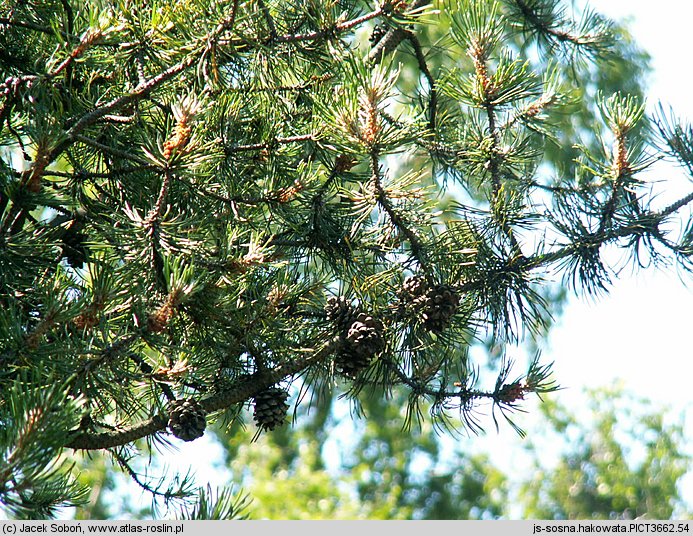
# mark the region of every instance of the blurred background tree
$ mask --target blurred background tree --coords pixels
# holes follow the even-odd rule
[[[534,478],[523,485],[522,500],[526,517],[541,519],[665,519],[692,515],[680,499],[679,480],[690,468],[689,454],[685,450],[682,422],[671,422],[674,417],[663,408],[656,408],[651,401],[643,400],[616,388],[592,392],[588,411],[581,415],[557,404],[549,403],[542,406],[542,412],[547,418],[547,433],[533,436],[542,437],[541,444],[563,445],[557,466],[546,469],[538,440],[530,440],[529,449],[533,452]]]

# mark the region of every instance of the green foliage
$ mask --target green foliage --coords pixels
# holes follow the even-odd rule
[[[198,496],[197,503],[191,507],[185,508],[179,519],[196,520],[240,520],[247,519],[248,515],[243,512],[248,506],[248,500],[246,495],[234,494],[228,489],[217,490],[216,495],[208,485],[207,489],[200,489]]]
[[[526,397],[556,390],[549,367],[535,357],[522,372],[508,355],[476,358],[469,346],[482,339],[494,345],[535,341],[550,325],[556,291],[546,284],[549,273],[590,292],[605,290],[616,268],[606,265],[601,252],[615,246],[634,256],[674,257],[689,271],[691,232],[664,232],[693,197],[659,208],[637,175],[658,153],[675,154],[690,171],[687,129],[660,127],[664,142],[653,139],[635,86],[611,97],[616,72],[630,74],[643,56],[613,41],[619,30],[589,11],[576,23],[557,0],[406,2],[237,0],[164,3],[3,0],[0,42],[0,328],[1,450],[0,502],[15,516],[42,517],[86,497],[71,469],[59,462],[69,450],[97,450],[165,506],[176,500],[190,516],[236,516],[243,503],[230,492],[202,493],[188,476],[150,481],[140,454],[202,433],[202,419],[233,429],[260,393],[268,429],[282,421],[284,406],[271,396],[292,388],[301,392],[297,406],[321,406],[339,391],[357,412],[392,399],[403,401],[405,430],[477,431],[511,417]],[[386,497],[383,508],[371,515],[443,516],[447,498],[419,509],[418,485],[408,476],[405,434],[383,466],[391,491],[361,474],[364,497]],[[497,505],[471,496],[465,513],[495,516]],[[364,34],[378,22],[386,31],[369,45]],[[437,490],[471,485],[455,479],[437,482]],[[482,403],[493,407],[490,421],[478,417]],[[328,512],[353,511],[347,503],[328,505]],[[183,399],[189,411],[171,414]],[[434,447],[424,441],[420,450],[430,456]]]
[[[503,454],[530,466],[530,470],[512,471],[496,451],[492,457],[440,442],[429,429],[413,435],[402,431],[402,416],[396,405],[373,398],[364,416],[348,434],[338,418],[306,419],[290,433],[263,437],[255,448],[246,442],[251,432],[239,430],[226,437],[234,480],[246,486],[253,500],[248,509],[252,518],[285,519],[628,519],[668,519],[685,516],[688,506],[683,503],[678,485],[690,466],[681,424],[671,423],[669,410],[615,387],[585,393],[587,404],[569,408],[550,397],[542,406],[542,420],[531,427],[529,437],[505,446]],[[326,462],[335,456],[335,448],[341,455],[326,468]]]
[[[683,429],[681,425],[667,422],[667,412],[652,407],[650,402],[612,388],[593,393],[587,415],[580,415],[554,403],[541,406],[552,435],[537,434],[545,443],[562,446],[560,460],[556,467],[547,467],[539,454],[533,454],[535,469],[533,480],[525,484],[522,492],[526,517],[541,519],[669,519],[683,514],[677,484],[690,466],[690,456],[684,452]],[[537,452],[541,448],[536,441],[529,447]],[[593,423],[588,429],[583,425],[585,421]]]
[[[70,433],[78,424],[82,403],[66,393],[64,385],[57,385],[37,391],[32,378],[22,371],[9,387],[0,406],[0,442],[2,446],[0,472],[0,489],[5,507],[14,517],[32,519],[54,515],[59,507],[79,504],[86,499],[87,490],[76,482],[70,473],[73,466],[61,453],[63,445]]]
[[[454,468],[437,463],[445,448],[430,428],[415,434],[402,428],[405,417],[400,406],[406,402],[401,394],[387,401],[369,396],[362,409],[365,417],[349,424],[335,416],[344,409],[344,403],[334,400],[334,410],[312,415],[301,415],[300,426],[261,437],[256,445],[248,443],[252,430],[235,429],[220,436],[227,449],[228,464],[234,476],[234,483],[242,485],[253,499],[248,509],[252,518],[283,519],[473,519],[501,517],[507,497],[506,477],[490,463],[486,456],[456,452]]]

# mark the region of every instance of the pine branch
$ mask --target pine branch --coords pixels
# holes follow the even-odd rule
[[[81,170],[74,172],[66,172],[54,170],[45,171],[45,176],[51,176],[82,180],[89,179],[97,179],[101,178],[106,179],[116,178],[123,175],[140,173],[152,171],[163,172],[160,166],[148,163],[146,160],[141,160],[142,165],[122,168],[114,168],[109,172],[92,172]],[[108,149],[103,149],[110,154],[124,158],[133,159],[133,157],[139,161],[139,158],[126,152],[121,152],[108,146]],[[93,140],[80,136],[80,141],[89,145],[100,143]],[[56,208],[50,204],[51,208]]]
[[[313,134],[304,134],[295,136],[280,138],[276,138],[268,142],[244,145],[232,145],[225,148],[226,154],[231,154],[239,152],[259,150],[269,150],[277,145],[281,145],[307,141],[315,141],[315,138]]]
[[[376,65],[382,62],[384,58],[393,52],[397,47],[407,36],[407,32],[404,28],[392,27],[387,32],[370,52],[367,60],[369,64]],[[432,0],[417,0],[411,5],[411,10],[419,9],[430,4]]]
[[[383,186],[381,181],[377,149],[373,148],[370,155],[371,171],[371,181],[373,185],[375,195],[378,203],[388,216],[393,225],[405,236],[410,245],[412,253],[423,269],[429,282],[433,282],[433,271],[426,257],[425,247],[420,240],[392,205]]]
[[[532,10],[524,0],[513,0],[524,16],[526,20],[542,33],[550,35],[562,42],[570,42],[576,45],[581,45],[582,43],[579,37],[571,34],[571,33],[564,30],[560,30],[542,20],[533,9]]]
[[[608,28],[596,28],[591,31],[587,31],[583,33],[573,33],[567,30],[561,28],[563,20],[546,20],[555,17],[553,13],[542,15],[532,8],[526,0],[510,0],[515,4],[524,18],[538,34],[553,41],[553,43],[565,44],[569,44],[573,46],[575,50],[586,49],[598,54],[603,51],[609,39],[609,35]],[[546,9],[551,9],[549,4]]]
[[[57,377],[69,377],[55,405],[73,399],[54,435],[56,449],[112,449],[144,438],[147,446],[171,433],[184,440],[196,435],[176,432],[184,407],[199,425],[242,411],[261,391],[302,378],[305,389],[331,389],[335,373],[341,375],[349,395],[357,397],[369,387],[409,393],[409,416],[429,402],[435,427],[458,409],[462,427],[481,430],[475,411],[485,403],[508,417],[525,394],[549,389],[547,370],[534,364],[522,378],[510,378],[510,364],[503,361],[494,386],[478,384],[478,367],[467,347],[482,338],[520,343],[521,334],[542,332],[549,312],[542,275],[561,273],[602,288],[610,273],[600,257],[602,245],[672,254],[690,271],[691,224],[675,244],[659,225],[693,203],[693,192],[656,212],[630,189],[647,160],[632,156],[625,143],[626,124],[638,115],[634,101],[615,100],[604,116],[618,126],[613,157],[591,158],[591,176],[612,179],[611,189],[538,185],[537,171],[556,151],[544,152],[549,123],[544,110],[562,99],[559,90],[573,82],[562,64],[542,83],[531,62],[517,58],[516,21],[530,34],[543,33],[552,45],[574,45],[602,20],[589,16],[581,26],[566,20],[554,1],[470,2],[460,14],[441,10],[441,22],[473,61],[443,65],[439,80],[427,53],[429,32],[420,32],[416,12],[424,12],[430,1],[385,0],[368,9],[362,1],[344,4],[353,15],[339,16],[334,2],[293,3],[232,1],[216,16],[192,2],[158,20],[148,20],[139,28],[115,7],[116,27],[63,43],[56,33],[0,24],[39,43],[28,64],[60,54],[40,75],[8,61],[10,72],[22,74],[0,84],[4,99],[0,113],[9,152],[32,154],[33,162],[19,169],[15,159],[0,161],[0,232],[1,338],[11,342],[0,358],[7,371],[35,368],[37,378],[24,382],[40,393]],[[59,0],[50,24],[70,34],[85,23],[74,0]],[[390,30],[372,34],[370,53],[352,44],[354,30],[377,20]],[[668,147],[686,164],[688,133],[678,126]],[[411,51],[402,70],[384,60],[403,43]],[[556,206],[542,214],[530,202],[549,198]],[[542,233],[550,225],[562,238],[550,243]],[[533,28],[524,5],[550,33]],[[450,176],[465,190],[455,202],[459,189],[445,190]],[[136,478],[128,457],[122,456],[123,469]],[[545,48],[537,48],[538,62],[551,59]],[[139,484],[156,494],[159,490],[142,478]],[[515,232],[528,233],[527,243],[521,245]],[[590,76],[605,78],[600,64]],[[160,158],[146,151],[162,145]],[[116,419],[118,429],[100,424]]]
[[[379,8],[371,12],[351,20],[335,24],[334,26],[311,32],[300,34],[288,34],[266,40],[263,44],[268,46],[274,42],[279,43],[296,43],[306,41],[315,41],[331,37],[337,34],[346,32],[372,19],[379,17],[384,12]]]
[[[55,28],[48,28],[34,23],[23,21],[17,21],[7,17],[0,17],[0,25],[5,26],[10,26],[18,28],[23,28],[39,32],[48,35],[55,35]],[[61,36],[65,39],[71,41],[76,41],[78,37],[63,30],[58,30]]]
[[[72,125],[57,144],[46,156],[46,167],[55,161],[77,138],[84,130],[110,114],[135,103],[147,97],[156,89],[166,82],[174,78],[196,64],[199,59],[206,54],[211,44],[217,40],[222,33],[233,27],[235,21],[238,4],[238,0],[234,1],[231,15],[219,24],[212,33],[199,41],[208,43],[205,48],[193,54],[189,54],[187,58],[141,84],[131,92],[94,109],[80,118],[69,121]],[[333,27],[303,34],[289,34],[277,37],[273,41],[281,43],[295,43],[318,40],[348,31],[361,24],[381,15],[383,10],[378,9],[372,12],[348,21],[337,24]],[[10,228],[13,235],[23,226],[24,218],[24,213],[21,207],[13,206],[13,212],[9,219],[12,223]],[[38,77],[31,77],[26,80],[38,79]],[[3,109],[2,114],[8,113]]]
[[[262,13],[262,15],[270,31],[270,38],[273,39],[277,37],[277,32],[275,24],[273,19],[264,1],[265,0],[258,0],[258,4]]]
[[[339,341],[330,341],[311,355],[281,364],[274,368],[259,370],[255,373],[241,378],[228,388],[203,398],[199,402],[203,409],[208,413],[227,409],[236,404],[244,402],[259,392],[277,383],[283,379],[294,375],[313,365],[320,363],[332,355],[337,347]],[[121,446],[162,431],[166,428],[168,419],[166,413],[159,413],[150,419],[118,431],[97,433],[81,432],[69,440],[65,446],[69,448],[90,450],[110,448]]]
[[[149,161],[129,151],[122,150],[99,142],[81,134],[75,135],[75,140],[90,146],[104,153],[109,154],[127,160],[139,163],[141,167],[133,169],[141,170],[151,166]],[[51,172],[46,172],[46,175],[51,174]]]
[[[186,493],[182,488],[174,492],[170,490],[163,492],[147,483],[142,481],[138,474],[130,465],[127,459],[119,453],[115,451],[111,451],[111,454],[117,461],[122,470],[144,491],[155,497],[160,497],[166,500],[185,498],[190,494]]]
[[[489,171],[492,186],[491,199],[491,205],[496,221],[509,240],[515,257],[523,257],[522,249],[514,234],[513,230],[505,220],[505,216],[502,212],[503,201],[502,196],[502,186],[500,170],[500,140],[496,117],[496,108],[493,102],[494,87],[487,73],[486,59],[485,55],[477,46],[472,46],[472,54],[475,65],[476,74],[483,92],[483,100],[479,104],[485,109],[488,123],[488,127],[491,138],[491,145],[489,149]]]
[[[413,48],[420,69],[427,81],[429,86],[429,119],[428,126],[431,132],[435,132],[436,126],[436,117],[438,101],[437,88],[436,90],[435,80],[432,75],[429,68],[420,43],[417,37],[413,32],[406,30],[406,36]]]

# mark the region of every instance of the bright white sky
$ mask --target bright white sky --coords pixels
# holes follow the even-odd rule
[[[675,270],[645,271],[632,276],[626,273],[616,281],[609,295],[592,305],[573,299],[551,337],[551,352],[556,358],[556,371],[559,376],[590,385],[602,383],[614,377],[621,377],[633,388],[656,399],[690,403],[692,390],[686,373],[693,353],[687,331],[690,327],[688,311],[693,301],[693,292],[678,279]],[[631,27],[636,40],[651,54],[654,72],[650,82],[648,107],[651,111],[659,101],[672,106],[679,116],[693,120],[693,102],[690,89],[691,75],[686,41],[691,33],[690,22],[693,18],[693,3],[682,0],[659,0],[655,8],[651,0],[594,0],[590,3],[596,10],[615,18],[632,17]],[[650,174],[664,180],[679,174],[674,187],[663,193],[662,205],[693,189],[693,181],[687,181],[679,171],[660,166],[659,172]]]

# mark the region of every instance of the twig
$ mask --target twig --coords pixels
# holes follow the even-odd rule
[[[265,20],[270,31],[270,36],[273,40],[277,35],[276,25],[275,27],[274,21],[264,1],[265,0],[258,0],[258,4],[262,13],[263,17]]]
[[[276,138],[268,142],[244,145],[233,145],[225,148],[226,154],[238,152],[258,150],[269,149],[276,145],[280,145],[306,141],[313,141],[315,138],[313,134],[304,134],[295,136],[283,138]]]
[[[118,462],[120,466],[132,479],[135,483],[145,491],[152,494],[154,496],[158,496],[167,499],[178,498],[186,496],[184,492],[180,491],[176,493],[164,492],[159,491],[153,488],[148,484],[140,480],[139,476],[136,472],[129,464],[127,460],[118,452],[112,451],[111,453]]]
[[[406,39],[411,43],[420,69],[426,78],[429,86],[429,129],[434,133],[436,126],[437,100],[437,91],[435,85],[435,81],[428,67],[427,62],[420,43],[416,35],[412,31],[406,30]]]
[[[52,35],[55,33],[55,30],[51,28],[47,28],[40,25],[28,22],[20,21],[14,21],[7,17],[0,17],[0,25],[11,26],[28,29],[40,32],[45,34]],[[76,40],[77,37],[62,30],[59,30],[59,32],[63,38],[71,40]]]
[[[406,31],[401,28],[390,28],[387,32],[377,44],[370,52],[367,60],[369,64],[379,64],[384,58],[386,56],[393,52],[397,47],[406,37]],[[420,8],[430,4],[432,0],[416,0],[411,7],[412,10]]]
[[[424,271],[426,277],[432,284],[432,271],[425,255],[425,248],[415,233],[411,230],[392,205],[381,183],[377,151],[374,148],[371,152],[371,178],[375,191],[376,201],[389,217],[392,223],[406,238],[409,242],[413,255],[421,265]]]
[[[75,136],[75,140],[83,143],[99,150],[105,153],[125,159],[133,161],[144,166],[151,166],[150,162],[143,158],[126,151],[121,150],[101,143],[86,136],[79,134]]]
[[[164,175],[158,196],[154,206],[149,212],[143,223],[151,242],[152,254],[151,260],[153,269],[161,286],[164,290],[168,291],[167,287],[168,283],[164,275],[164,262],[160,250],[160,220],[165,201],[172,178],[172,173],[167,166],[164,170]]]
[[[686,196],[671,204],[660,211],[651,214],[656,217],[664,217],[672,214],[687,205],[693,202],[693,191]]]
[[[381,7],[371,12],[351,20],[335,24],[334,26],[302,34],[287,34],[268,40],[264,44],[266,45],[272,42],[285,43],[292,43],[316,40],[331,36],[337,33],[345,32],[370,20],[381,16],[383,13]]]
[[[544,23],[524,0],[513,0],[518,7],[528,22],[538,30],[553,37],[560,42],[568,42],[577,46],[585,46],[590,44],[589,40],[579,36],[574,35],[567,31],[554,28]]]

